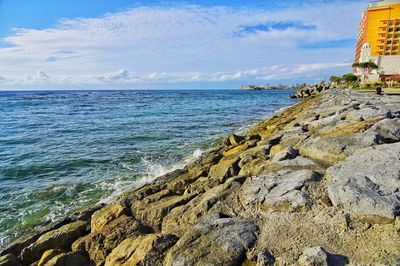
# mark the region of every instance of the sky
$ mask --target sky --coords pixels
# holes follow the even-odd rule
[[[312,83],[328,79],[332,75],[340,75],[351,72],[358,26],[362,11],[368,6],[368,1],[356,0],[299,0],[295,1],[259,0],[236,1],[229,0],[155,1],[104,0],[0,0],[0,90],[101,89],[188,89],[233,88],[247,84],[263,85],[268,84],[308,82]]]

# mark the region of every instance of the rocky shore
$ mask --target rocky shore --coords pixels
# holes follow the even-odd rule
[[[331,89],[308,98],[298,104],[278,113],[249,131],[245,136],[229,135],[221,145],[205,153],[201,158],[182,169],[163,176],[152,183],[122,195],[114,203],[88,210],[18,240],[0,253],[0,265],[107,265],[336,265],[374,265],[378,264],[395,265],[400,263],[400,96],[384,96]]]

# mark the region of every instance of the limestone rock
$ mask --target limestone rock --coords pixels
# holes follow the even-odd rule
[[[116,204],[112,204],[108,205],[97,211],[92,215],[91,222],[91,231],[93,232],[97,232],[99,231],[106,225],[111,221],[117,218],[126,213],[127,209],[127,208],[120,203],[114,203]]]
[[[258,227],[244,220],[237,218],[223,218],[220,214],[215,214],[204,217],[173,246],[168,253],[165,261],[167,265],[181,266],[202,265],[239,265],[244,258],[247,250],[251,248],[257,239],[258,231]]]
[[[85,221],[78,221],[63,226],[58,229],[48,232],[44,234],[34,243],[23,250],[21,255],[23,263],[31,263],[41,258],[42,254],[47,250],[52,249],[61,249],[68,250],[73,242],[80,237],[85,234],[88,230],[88,223]]]
[[[400,119],[383,119],[370,128],[369,131],[375,132],[378,134],[378,138],[380,142],[384,143],[388,143],[399,142],[400,140]]]
[[[335,163],[341,161],[345,159],[359,149],[372,146],[377,144],[377,135],[373,132],[365,132],[361,134],[343,135],[326,138],[313,138],[308,140],[304,145],[300,147],[299,151],[300,155],[314,159],[325,161],[331,163]]]
[[[177,236],[171,235],[149,234],[147,235],[143,235],[136,238],[129,238],[125,240],[113,250],[106,260],[105,266],[125,266],[146,265],[150,265],[154,266],[161,265],[166,254],[170,247],[174,245],[178,240]]]
[[[39,262],[38,261],[38,266],[45,266],[51,260],[55,257],[59,255],[64,253],[64,251],[59,249],[51,249],[46,251],[45,251],[42,256]]]
[[[300,266],[328,266],[328,256],[324,249],[320,247],[312,247],[314,248],[309,248],[304,251],[303,255],[299,258],[298,262]]]
[[[245,139],[244,137],[233,134],[230,134],[228,137],[223,140],[223,144],[226,146],[235,146],[241,144],[239,143]]]
[[[177,195],[167,196],[149,204],[145,201],[141,201],[137,202],[132,205],[132,212],[134,217],[139,221],[145,225],[150,227],[157,231],[159,231],[161,227],[162,219],[175,208],[182,205],[186,204],[198,195],[196,191],[190,194]]]
[[[1,256],[0,259],[0,266],[20,266],[20,265],[16,259],[14,255],[10,254],[6,254],[8,255]]]
[[[187,204],[178,207],[172,210],[171,213],[166,216],[163,221],[162,230],[163,233],[174,234],[180,236],[185,233],[189,226],[195,225],[201,217],[206,216],[208,212],[217,202],[222,201],[229,195],[233,192],[240,189],[241,185],[244,181],[244,178],[236,177],[237,178],[228,179],[228,181],[224,184],[219,185],[207,191],[196,198]]]
[[[361,218],[373,222],[379,222],[384,223],[389,222],[393,222],[400,211],[400,143],[395,143],[376,146],[360,150],[355,153],[344,161],[328,169],[328,173],[332,176],[332,181],[328,188],[329,197],[335,206],[342,206],[349,211]]]
[[[211,168],[209,174],[210,177],[228,178],[229,177],[236,176],[239,172],[238,164],[241,158],[233,156],[231,157],[226,157],[221,160],[218,164],[212,167]]]
[[[290,159],[294,159],[298,154],[298,151],[292,147],[288,147],[281,151],[276,153],[272,156],[272,160],[273,162],[282,161]]]
[[[265,210],[270,209],[280,211],[286,210],[297,211],[303,211],[309,204],[308,195],[300,190],[309,183],[315,180],[316,176],[316,173],[310,170],[297,170],[299,171],[282,170],[282,171],[270,173],[265,176],[260,176],[248,178],[243,185],[240,194],[240,199],[243,205],[249,208],[254,208],[254,206],[261,206],[261,208]]]
[[[124,215],[114,220],[104,227],[101,231],[92,233],[86,236],[80,238],[72,244],[72,250],[89,256],[91,260],[98,264],[104,263],[107,257],[115,247],[119,245],[122,241],[129,237],[136,237],[140,235],[152,232],[151,229],[142,225],[134,219],[125,215]]]
[[[44,264],[40,264],[37,266],[86,266],[88,262],[88,261],[84,256],[78,253],[74,252],[69,252],[71,253],[62,253],[53,257],[45,263]]]

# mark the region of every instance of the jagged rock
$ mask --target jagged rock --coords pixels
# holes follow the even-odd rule
[[[224,184],[219,185],[207,191],[196,198],[187,204],[178,207],[172,210],[171,213],[166,216],[163,221],[162,230],[163,233],[174,234],[180,236],[184,234],[188,230],[188,226],[192,226],[196,224],[199,219],[207,214],[210,209],[218,202],[223,200],[231,193],[240,189],[241,185],[244,181],[244,178],[240,177],[235,177],[237,178],[228,179],[228,181]]]
[[[325,161],[330,163],[334,163],[342,161],[359,149],[375,145],[377,144],[377,135],[373,132],[365,132],[362,134],[352,134],[342,135],[326,138],[312,138],[307,141],[304,145],[299,148],[300,155],[314,159]]]
[[[88,223],[85,221],[78,221],[63,226],[58,229],[48,232],[42,235],[37,241],[26,248],[22,250],[21,258],[23,262],[28,264],[33,262],[41,258],[42,254],[47,250],[52,249],[61,249],[68,250],[73,242],[80,237],[85,234],[88,230]]]
[[[321,247],[312,247],[314,248],[309,248],[304,251],[303,255],[299,258],[298,262],[300,266],[328,266],[328,256],[324,249]]]
[[[226,146],[235,146],[241,144],[239,143],[245,139],[244,137],[233,134],[230,134],[228,137],[223,140],[223,144]]]
[[[378,134],[378,140],[383,143],[388,143],[399,142],[400,140],[400,120],[398,119],[383,119],[370,128],[368,131],[375,132]]]
[[[143,224],[148,226],[152,228],[157,231],[159,231],[161,227],[162,219],[175,208],[182,205],[186,204],[198,195],[199,193],[197,190],[190,194],[174,195],[170,196],[168,191],[167,196],[163,197],[156,201],[149,203],[145,201],[139,201],[133,204],[131,208],[134,217]]]
[[[91,231],[93,232],[97,232],[101,230],[106,225],[113,220],[121,216],[126,213],[127,209],[127,208],[120,203],[114,203],[116,204],[112,204],[108,205],[97,211],[92,215],[91,222]]]
[[[272,160],[273,162],[282,161],[290,159],[294,159],[298,154],[298,151],[292,147],[288,147],[283,150],[272,155]]]
[[[260,176],[248,178],[243,185],[240,194],[240,199],[243,205],[253,209],[256,206],[261,206],[261,209],[265,210],[270,209],[278,211],[288,210],[295,211],[303,211],[309,204],[308,195],[300,190],[309,183],[315,180],[316,176],[316,173],[310,170],[304,170],[294,171],[282,170],[282,171],[270,173],[265,176]]]
[[[238,164],[240,160],[240,157],[233,156],[229,157],[226,157],[221,160],[218,164],[211,167],[209,174],[210,177],[228,178],[229,177],[236,176],[239,172],[240,168],[239,170]]]
[[[395,218],[399,215],[400,211],[400,143],[375,146],[357,151],[343,162],[336,165],[328,169],[328,172],[332,178],[332,182],[328,187],[329,196],[332,202],[336,206],[343,206],[344,208],[360,218],[372,222],[384,223],[389,222],[394,222]]]
[[[257,257],[257,261],[256,266],[270,266],[274,265],[274,257],[270,254],[266,252],[260,252]]]
[[[45,263],[44,264],[40,264],[37,266],[86,266],[88,262],[87,258],[80,254],[75,252],[72,252],[68,253],[62,253],[53,257]]]
[[[174,245],[178,240],[177,236],[171,235],[150,234],[146,235],[142,235],[137,238],[129,238],[125,240],[115,248],[107,258],[106,261],[105,266],[125,266],[146,265],[150,265],[154,266],[161,265],[166,254],[170,247]]]
[[[6,254],[8,255],[1,256],[0,259],[0,266],[20,266],[20,265],[17,260],[13,254]]]
[[[245,143],[238,145],[228,150],[223,152],[223,155],[226,157],[243,152],[243,151],[248,150],[248,149],[256,146],[257,145],[257,141],[255,140],[249,140],[251,141],[246,141]]]
[[[151,229],[142,225],[134,219],[123,214],[122,216],[114,220],[104,227],[101,231],[92,233],[86,236],[81,237],[72,244],[72,250],[80,253],[89,256],[91,260],[98,264],[104,263],[107,257],[115,247],[119,245],[122,241],[129,237],[136,237],[140,235],[153,232]]]
[[[64,251],[59,249],[51,249],[46,251],[45,251],[42,256],[39,262],[38,261],[38,266],[44,266],[49,264],[47,263],[55,257],[59,255],[64,253]]]
[[[199,265],[239,265],[244,258],[246,251],[251,248],[257,239],[258,229],[255,225],[239,218],[224,218],[218,214],[205,216],[189,231],[177,242],[175,246],[171,248],[167,255],[165,262],[166,265],[182,266]]]

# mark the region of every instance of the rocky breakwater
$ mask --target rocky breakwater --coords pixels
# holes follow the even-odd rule
[[[152,183],[122,195],[112,204],[78,214],[59,224],[17,241],[1,253],[0,265],[104,265],[108,266],[127,265],[342,265],[350,263],[354,265],[400,264],[400,97],[375,95],[336,90],[329,90],[278,113],[255,127],[244,136],[230,135],[217,147],[205,153],[201,158],[182,169],[163,176]]]
[[[299,90],[290,97],[293,98],[307,98],[314,95],[318,94],[327,90],[332,89],[332,86],[329,84],[314,84],[316,85],[306,87]]]

